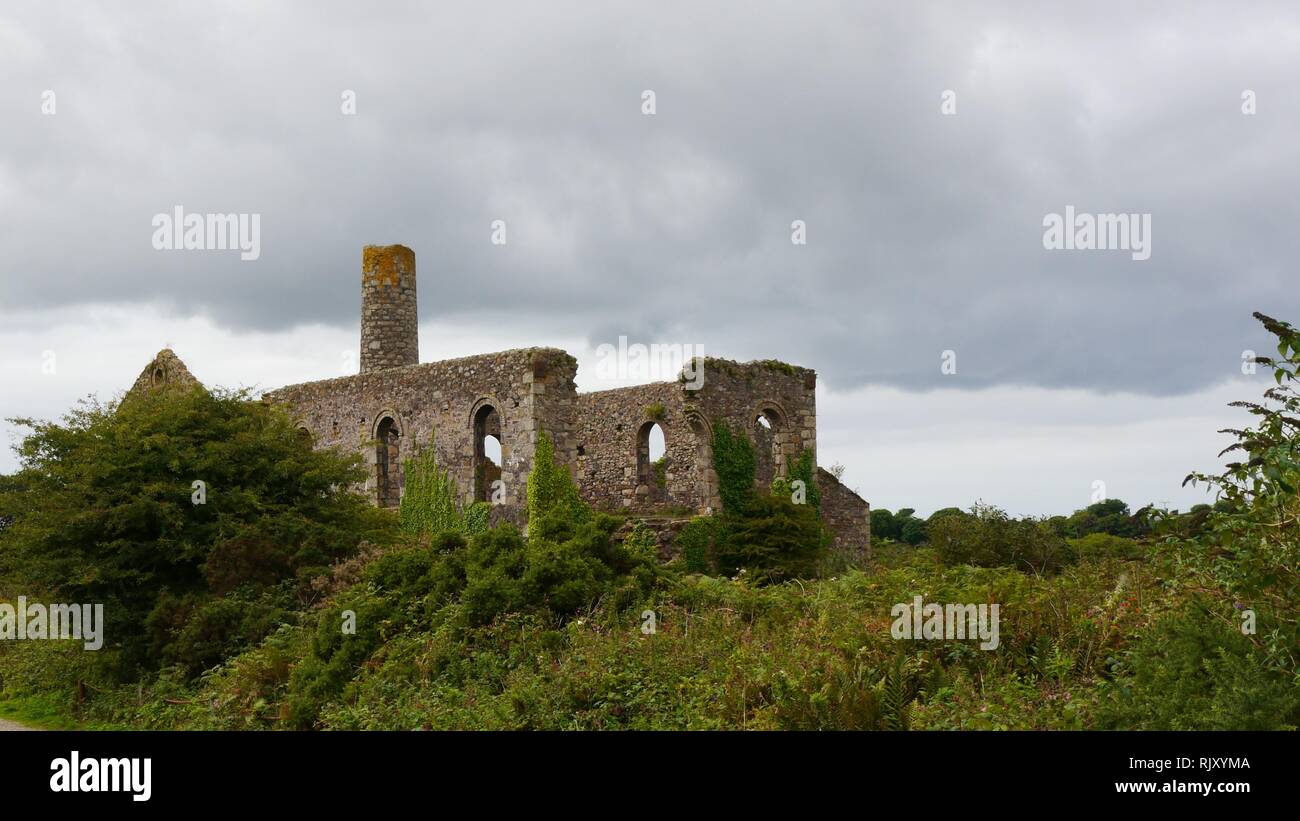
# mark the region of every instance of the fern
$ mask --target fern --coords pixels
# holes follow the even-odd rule
[[[895,656],[891,666],[886,669],[884,674],[876,686],[876,693],[881,712],[881,725],[883,729],[901,731],[911,729],[911,705],[918,693],[917,679],[918,665],[913,657]]]

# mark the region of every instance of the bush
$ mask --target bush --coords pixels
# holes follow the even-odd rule
[[[311,727],[324,704],[340,695],[359,670],[389,639],[410,630],[433,630],[444,626],[459,634],[486,626],[511,614],[528,614],[559,623],[594,606],[604,598],[615,610],[643,597],[657,582],[653,558],[635,555],[612,537],[620,522],[606,515],[596,515],[576,523],[554,512],[533,523],[533,533],[526,543],[516,527],[507,524],[477,535],[467,543],[459,534],[448,533],[436,540],[432,550],[416,546],[390,551],[365,568],[363,584],[339,597],[320,619],[309,657],[296,669],[290,683],[290,711],[292,726]],[[340,628],[345,609],[356,614],[356,634],[344,634]]]
[[[376,510],[350,489],[365,478],[358,457],[310,449],[283,410],[251,400],[245,392],[210,392],[196,386],[131,394],[118,403],[87,402],[64,417],[63,423],[13,420],[31,431],[18,447],[22,470],[0,485],[0,515],[12,521],[0,534],[0,573],[7,585],[73,602],[97,602],[105,604],[107,644],[123,653],[119,669],[129,676],[167,660],[195,671],[242,642],[254,640],[265,619],[239,619],[208,600],[246,584],[259,591],[289,580],[307,589],[311,578],[337,559],[352,554],[362,539],[388,541],[394,529],[391,515]],[[203,504],[193,501],[196,480],[205,483]]]
[[[1165,730],[1295,730],[1300,724],[1300,691],[1286,674],[1269,667],[1262,652],[1238,629],[1235,611],[1217,612],[1200,601],[1161,621],[1124,656],[1116,680],[1099,712],[1099,723],[1102,728]]]
[[[975,505],[970,516],[943,516],[930,523],[930,544],[946,565],[967,564],[983,567],[1009,566],[1034,572],[1056,572],[1076,559],[1070,546],[1043,521],[1011,519],[1003,510],[987,505]]]
[[[1067,540],[1070,547],[1080,560],[1091,559],[1102,559],[1139,560],[1145,558],[1148,554],[1146,547],[1134,540],[1105,533],[1092,533],[1082,538]]]
[[[829,543],[817,512],[812,506],[795,504],[787,498],[764,495],[753,498],[740,516],[727,517],[723,526],[725,530],[716,543],[715,550],[717,570],[724,575],[733,576],[743,569],[759,581],[780,581],[788,579],[813,577]]]

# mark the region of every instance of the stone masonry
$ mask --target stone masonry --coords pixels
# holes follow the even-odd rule
[[[373,371],[418,363],[418,321],[415,256],[411,249],[400,245],[386,246],[366,246],[363,251],[362,268],[362,300],[360,370],[363,374]]]
[[[396,506],[403,487],[402,464],[419,450],[434,446],[438,463],[452,474],[464,502],[493,501],[493,519],[524,523],[527,482],[540,430],[553,438],[558,459],[569,467],[584,498],[597,508],[657,521],[718,510],[720,503],[710,447],[716,420],[748,434],[755,446],[758,484],[765,488],[807,449],[816,458],[815,371],[776,361],[742,363],[710,358],[693,362],[689,379],[584,393],[575,391],[576,359],[553,347],[521,349],[419,364],[414,252],[403,246],[368,246],[363,250],[360,374],[290,386],[265,393],[263,401],[282,404],[316,447],[360,451],[370,470],[365,490],[378,505]],[[817,471],[823,517],[840,550],[869,551],[869,505],[826,471]],[[165,350],[143,372],[136,387],[194,379],[175,355]],[[656,424],[664,434],[663,458],[651,461],[649,439]],[[500,465],[491,461],[485,444],[494,437],[500,446]]]

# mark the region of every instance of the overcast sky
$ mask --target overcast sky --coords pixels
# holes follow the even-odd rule
[[[274,386],[340,374],[357,344],[361,246],[403,242],[418,254],[422,361],[528,345],[561,345],[580,358],[579,387],[594,388],[594,349],[617,340],[697,344],[716,357],[785,359],[819,371],[819,461],[846,465],[845,480],[877,507],[932,509],[984,500],[1019,514],[1065,513],[1089,503],[1096,479],[1125,501],[1186,507],[1202,498],[1178,485],[1189,470],[1214,468],[1223,426],[1244,421],[1225,402],[1260,395],[1267,377],[1241,374],[1242,351],[1269,349],[1251,310],[1299,321],[1300,9],[1293,4],[1112,4],[844,3],[66,3],[6,2],[0,28],[0,415],[56,416],[84,394],[114,395],[167,343],[209,384]],[[236,251],[155,251],[153,217],[174,210],[260,215],[260,258],[244,262]],[[1151,215],[1150,259],[1135,261],[1127,250],[1045,250],[1043,217],[1066,210]],[[506,222],[507,244],[491,243],[493,220]],[[792,221],[805,222],[807,244],[791,243]],[[943,352],[955,352],[956,373],[941,372]],[[643,113],[645,90],[654,91],[655,113]],[[355,94],[355,114],[343,113],[345,91]],[[18,464],[5,450],[0,472]]]

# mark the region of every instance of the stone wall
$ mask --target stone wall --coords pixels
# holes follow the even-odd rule
[[[816,457],[815,371],[775,361],[742,363],[710,358],[703,365],[703,387],[693,393],[692,407],[711,424],[718,419],[726,420],[734,430],[747,432],[755,445],[758,484],[766,489],[776,476],[784,475],[788,466],[807,448]],[[760,417],[767,421],[767,427],[759,423]]]
[[[129,392],[134,393],[169,386],[183,386],[200,385],[199,381],[193,376],[185,365],[169,347],[159,352],[142,371]]]
[[[711,472],[705,439],[703,443],[687,412],[687,395],[679,383],[659,383],[575,395],[574,408],[576,437],[574,459],[579,487],[585,499],[601,509],[616,510],[687,509],[698,512],[709,506],[707,472]],[[649,459],[648,444],[650,429],[656,424],[663,430],[665,450],[660,466]]]
[[[821,515],[824,522],[833,535],[833,549],[864,557],[870,557],[870,505],[844,485],[830,472],[819,467],[816,473],[816,480],[821,499]]]
[[[545,430],[555,443],[557,459],[572,471],[584,498],[596,507],[643,516],[680,517],[719,509],[718,480],[712,465],[713,424],[720,419],[755,442],[758,487],[765,490],[806,449],[816,456],[815,371],[774,361],[742,363],[719,359],[696,360],[678,381],[580,394],[575,389],[576,359],[557,349],[537,347],[419,365],[415,256],[409,247],[365,246],[362,265],[361,373],[354,376],[290,386],[266,394],[263,401],[283,403],[316,446],[360,452],[370,470],[365,489],[378,504],[396,505],[404,485],[403,463],[433,441],[438,462],[456,481],[462,501],[493,500],[493,520],[522,521],[526,503],[526,478],[531,469],[539,431]],[[843,549],[865,550],[869,544],[869,507],[823,471],[823,514]],[[136,387],[194,380],[170,351],[163,351],[138,379]],[[656,423],[664,431],[665,453],[659,464],[649,458],[649,431]],[[501,444],[501,466],[487,460],[484,436],[495,436]]]
[[[524,504],[525,479],[532,466],[539,416],[549,412],[547,388],[559,395],[577,367],[570,355],[558,349],[530,348],[381,370],[352,376],[285,387],[265,394],[262,400],[285,404],[297,424],[309,433],[316,447],[332,447],[361,452],[371,472],[365,490],[378,500],[382,480],[379,436],[385,419],[391,419],[396,430],[396,458],[389,458],[389,480],[402,487],[401,463],[434,440],[438,464],[449,470],[465,503],[476,498],[475,469],[482,459],[481,442],[475,431],[500,434],[503,505],[516,509]],[[493,417],[495,421],[486,430],[482,424]]]

